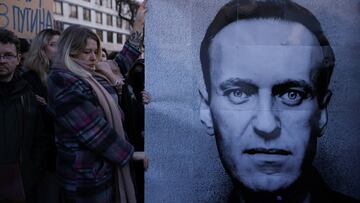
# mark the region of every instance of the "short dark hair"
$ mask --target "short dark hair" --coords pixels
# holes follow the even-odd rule
[[[107,59],[110,60],[114,60],[117,55],[119,52],[114,51],[109,54]]]
[[[209,56],[209,48],[212,40],[218,32],[231,23],[239,20],[256,19],[278,19],[280,20],[299,23],[306,27],[310,32],[314,34],[323,50],[324,55],[323,66],[318,72],[313,79],[313,81],[316,87],[316,92],[319,98],[323,98],[326,94],[328,90],[328,87],[335,63],[335,57],[328,40],[322,30],[320,23],[317,19],[311,12],[297,4],[289,0],[269,0],[265,1],[247,0],[233,0],[226,4],[220,9],[208,28],[201,44],[200,53],[200,57],[204,81],[207,89],[210,90],[210,72],[209,67],[210,63]],[[211,91],[208,91],[210,97]]]
[[[145,80],[144,77],[145,67],[144,63],[144,59],[137,59],[136,61],[131,68],[128,73],[127,80],[129,85],[130,85],[133,87],[134,91],[135,92],[139,93],[144,90],[145,86],[144,85]]]
[[[9,44],[14,44],[16,48],[16,52],[19,53],[20,49],[20,41],[18,37],[11,31],[4,29],[0,29],[0,42],[4,44],[11,43]]]
[[[108,58],[108,53],[106,49],[104,48],[100,49],[105,53],[107,58]]]

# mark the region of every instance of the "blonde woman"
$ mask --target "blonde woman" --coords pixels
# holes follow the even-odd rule
[[[146,168],[147,164],[144,152],[134,152],[134,148],[128,141],[122,125],[123,117],[122,111],[117,104],[117,96],[114,81],[105,75],[95,71],[100,58],[101,50],[100,41],[97,35],[89,29],[75,24],[66,29],[59,38],[57,55],[49,75],[48,83],[49,95],[48,110],[55,119],[55,133],[58,152],[57,163],[57,169],[63,202],[89,203],[94,202],[109,203],[113,202],[130,203],[136,202],[134,185],[131,178],[129,164],[130,160],[143,160]],[[131,66],[132,60],[137,58],[140,52],[131,42],[140,41],[131,37],[117,57],[116,64],[127,67]]]
[[[32,90],[34,92],[42,114],[44,119],[43,119],[45,131],[48,139],[47,148],[48,146],[48,152],[46,155],[47,160],[44,166],[46,170],[43,176],[42,182],[39,185],[39,203],[46,202],[58,203],[58,190],[56,182],[55,173],[56,148],[55,144],[53,120],[46,110],[47,98],[47,79],[51,63],[56,51],[56,44],[60,35],[59,31],[51,29],[45,29],[38,33],[32,41],[29,52],[25,56],[25,71],[22,76],[29,83]]]
[[[31,44],[30,51],[26,54],[25,59],[24,65],[26,69],[23,76],[30,84],[34,92],[37,96],[37,99],[41,104],[46,105],[47,91],[47,77],[51,63],[56,51],[56,43],[60,35],[59,31],[51,29],[45,29],[38,33],[34,39],[33,39]]]

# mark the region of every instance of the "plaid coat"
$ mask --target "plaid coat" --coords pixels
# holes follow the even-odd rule
[[[115,166],[121,166],[127,163],[131,157],[134,149],[132,145],[126,140],[120,138],[114,130],[110,126],[92,88],[89,83],[74,74],[63,67],[58,67],[54,64],[50,72],[48,80],[48,89],[49,95],[48,106],[48,110],[55,120],[55,134],[58,153],[57,160],[57,172],[60,186],[63,192],[65,202],[88,202],[86,203],[97,202],[102,203],[114,201],[114,178]],[[125,44],[124,48],[116,58],[126,69],[138,57],[139,52]],[[105,80],[100,77],[95,77],[116,100],[116,90]]]

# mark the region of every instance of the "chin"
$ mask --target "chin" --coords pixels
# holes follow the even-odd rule
[[[244,186],[245,186],[255,192],[273,192],[284,189],[288,188],[292,183],[294,183],[297,177],[293,176],[283,175],[255,175],[255,177],[246,177],[239,180],[238,181],[242,182]]]
[[[97,69],[96,68],[96,65],[92,64],[88,66],[93,70]]]

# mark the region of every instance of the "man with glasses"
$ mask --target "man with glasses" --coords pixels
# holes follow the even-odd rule
[[[1,54],[0,57],[1,61],[0,62],[1,66],[0,71],[0,81],[3,82],[8,82],[12,79],[16,68],[19,63],[19,56],[14,49],[15,45],[13,44],[8,44],[1,44],[1,51],[5,53],[3,54]]]
[[[43,132],[43,125],[41,115],[38,108],[35,97],[29,86],[19,75],[17,68],[20,59],[19,46],[20,48],[19,40],[13,33],[7,30],[0,29],[0,202],[12,202],[17,201],[36,202],[36,185],[41,173],[41,167],[44,163],[42,157],[47,153],[47,138]]]

